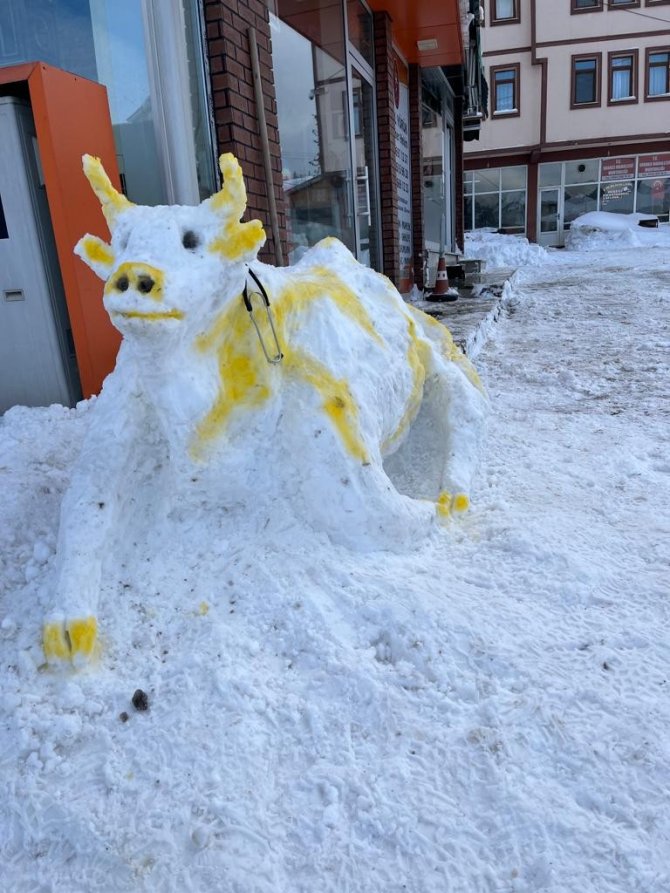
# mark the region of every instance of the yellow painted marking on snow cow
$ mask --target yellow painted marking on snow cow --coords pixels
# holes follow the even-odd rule
[[[49,622],[44,625],[43,630],[43,651],[48,662],[61,661],[69,661],[71,657],[70,644],[65,634],[65,630],[62,622]]]
[[[461,513],[465,511],[469,508],[469,499],[467,495],[463,493],[458,493],[453,495],[447,491],[443,491],[439,496],[436,505],[438,515],[444,517],[448,517],[453,513]]]
[[[440,350],[444,357],[458,365],[470,381],[480,392],[484,393],[484,389],[475,367],[469,359],[455,343],[448,327],[428,314],[413,306],[412,311],[416,316],[421,318],[422,323],[433,329],[439,335]]]
[[[138,291],[146,298],[159,302],[163,300],[164,276],[163,271],[151,265],[141,262],[123,262],[114,272],[105,283],[104,294],[116,293],[121,291],[118,286],[119,280],[125,277],[128,281],[128,286]],[[142,280],[151,279],[151,290],[145,293],[142,292]]]
[[[324,365],[314,358],[301,351],[294,351],[289,348],[285,354],[286,372],[292,372],[313,387],[323,399],[322,408],[334,426],[348,452],[355,458],[364,463],[369,461],[368,456],[359,431],[358,420],[358,408],[346,380],[336,378]]]
[[[407,351],[407,361],[412,371],[412,389],[406,403],[403,415],[396,429],[382,444],[382,455],[387,454],[407,431],[416,417],[422,403],[423,391],[427,370],[430,364],[430,348],[427,342],[417,336],[416,325],[413,319],[407,316],[409,343]]]
[[[53,621],[45,624],[43,630],[43,648],[46,659],[50,662],[59,661],[68,661],[79,656],[90,658],[95,652],[97,641],[97,621],[95,617],[87,617],[71,621],[66,627],[62,621]]]
[[[81,246],[87,260],[92,264],[98,264],[103,266],[110,267],[114,264],[115,256],[111,246],[95,236],[87,235],[81,241]]]
[[[277,316],[282,330],[288,323],[288,317],[305,312],[312,303],[319,299],[329,299],[334,303],[342,314],[355,322],[378,343],[382,344],[382,339],[376,330],[370,317],[355,292],[343,282],[341,278],[333,271],[321,266],[315,266],[299,276],[294,276],[289,284],[278,294],[275,305]]]
[[[261,222],[255,219],[245,223],[231,222],[225,226],[222,233],[209,244],[208,249],[213,252],[221,254],[224,259],[235,262],[251,252],[256,252],[265,240],[265,232]]]
[[[203,354],[216,352],[219,372],[219,389],[213,405],[197,427],[195,437],[189,450],[194,459],[201,458],[204,447],[218,437],[225,428],[235,407],[258,407],[271,395],[269,369],[242,299],[233,303],[221,313],[208,332],[198,337],[195,343],[196,350]]]
[[[156,321],[166,319],[183,319],[185,314],[181,311],[176,309],[162,312],[159,311],[153,312],[131,311],[119,312],[112,311],[112,316],[120,316],[129,319],[141,319],[149,321]]]
[[[105,171],[99,158],[88,155],[84,155],[83,160],[83,166],[84,172],[92,188],[100,202],[103,213],[110,228],[114,225],[115,219],[118,214],[135,206],[125,196],[113,187],[109,178]]]

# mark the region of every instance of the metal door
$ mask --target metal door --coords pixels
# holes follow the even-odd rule
[[[41,174],[31,110],[27,104],[13,97],[0,97],[0,203],[2,207],[0,214],[0,413],[17,404],[36,406],[58,403],[72,405],[81,396],[73,345],[44,187],[41,183]]]
[[[538,243],[544,246],[558,246],[563,244],[563,215],[562,188],[545,188],[540,190],[540,199],[538,213]]]

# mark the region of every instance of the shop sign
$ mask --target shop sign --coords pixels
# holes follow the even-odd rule
[[[601,181],[622,180],[629,179],[635,177],[635,165],[636,159],[633,157],[623,157],[617,158],[603,159],[601,165]]]
[[[670,175],[670,153],[659,153],[639,157],[638,177],[654,177]]]
[[[399,259],[400,264],[399,291],[404,292],[412,287],[412,260],[413,254],[411,196],[410,187],[409,105],[408,69],[397,55],[394,62],[394,90],[396,121],[395,163],[396,167],[398,195]]]

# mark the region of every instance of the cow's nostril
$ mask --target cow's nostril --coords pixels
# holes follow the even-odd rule
[[[122,292],[126,291],[129,286],[129,278],[125,275],[121,275],[117,280],[115,284],[117,289]]]
[[[149,294],[152,290],[155,283],[151,276],[143,275],[138,278],[137,287],[139,291],[143,294]]]

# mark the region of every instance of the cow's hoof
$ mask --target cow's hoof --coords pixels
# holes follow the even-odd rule
[[[97,619],[92,616],[67,620],[54,620],[46,622],[43,629],[43,650],[48,663],[53,664],[72,663],[76,665],[81,665],[89,662],[94,656],[97,650]]]
[[[438,498],[436,505],[438,515],[444,518],[448,517],[452,514],[465,512],[469,507],[469,497],[464,493],[451,494],[447,491],[443,491]]]

